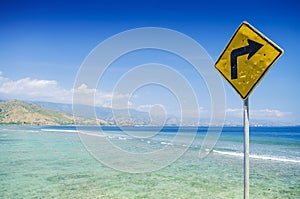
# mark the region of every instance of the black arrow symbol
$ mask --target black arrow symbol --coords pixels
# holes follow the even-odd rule
[[[239,48],[236,49],[231,52],[231,79],[237,79],[237,57],[240,56],[247,54],[248,54],[248,60],[264,45],[259,43],[258,43],[252,40],[248,39],[248,45],[243,47]]]

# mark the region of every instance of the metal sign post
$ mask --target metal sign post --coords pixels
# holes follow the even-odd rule
[[[283,50],[257,30],[247,22],[243,22],[234,34],[215,64],[216,69],[219,71],[224,78],[237,92],[243,100],[244,104],[244,177],[244,199],[249,199],[249,103],[248,99],[250,94],[262,79],[266,73],[279,58],[283,54]]]
[[[249,103],[248,98],[244,100],[244,138],[244,199],[249,199]]]

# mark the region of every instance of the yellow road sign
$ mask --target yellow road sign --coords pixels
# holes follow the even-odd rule
[[[223,76],[233,87],[239,94],[243,99],[247,99],[249,95],[266,73],[277,60],[283,54],[283,50],[248,23],[244,21],[239,27],[225,48],[217,61],[216,60],[215,66],[217,69]]]

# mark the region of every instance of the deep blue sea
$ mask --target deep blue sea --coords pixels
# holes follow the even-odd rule
[[[39,127],[23,126],[0,126],[0,198],[124,198],[202,198],[206,199],[227,198],[243,198],[243,127],[224,127],[220,137],[212,150],[205,158],[200,158],[199,153],[205,136],[207,132],[207,127],[184,127],[180,129],[181,136],[177,136],[179,127],[164,127],[160,130],[156,127],[120,127],[110,126],[102,127],[102,133],[98,127],[82,127],[78,129],[74,126],[43,126]],[[300,127],[251,127],[250,132],[250,198],[300,198]],[[134,168],[143,170],[145,166],[145,172],[123,172]],[[154,165],[158,165],[163,163],[160,169],[149,170]],[[122,157],[115,153],[119,151],[126,152]],[[177,156],[173,153],[180,153],[183,149],[187,149],[184,153]],[[164,161],[170,157],[176,157],[174,161]],[[110,146],[117,148],[116,152],[110,151]],[[153,158],[153,153],[156,157],[149,162],[149,158]],[[131,156],[138,157],[135,161]],[[191,136],[195,130],[195,137]],[[169,152],[164,150],[169,147]],[[191,143],[188,141],[193,138]]]

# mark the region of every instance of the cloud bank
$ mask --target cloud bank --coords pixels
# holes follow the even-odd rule
[[[30,101],[44,101],[62,103],[72,103],[72,100],[74,89],[67,89],[63,88],[59,85],[57,81],[53,80],[48,80],[34,79],[27,77],[17,80],[12,80],[2,75],[2,72],[0,72],[0,99],[16,99]],[[75,89],[83,94],[88,93],[94,94],[95,98],[95,106],[111,107],[111,101],[114,96],[114,100],[120,100],[124,98],[128,98],[128,95],[114,94],[107,92],[102,92],[98,90],[93,88],[89,88],[84,84]],[[87,99],[81,99],[82,104],[88,104]]]
[[[249,115],[250,119],[259,120],[274,121],[285,121],[289,120],[289,117],[292,116],[292,112],[285,112],[280,110],[274,109],[260,109],[258,110],[252,109],[249,110]],[[244,118],[243,117],[243,109],[237,109],[229,108],[226,110],[227,118],[232,119]]]

